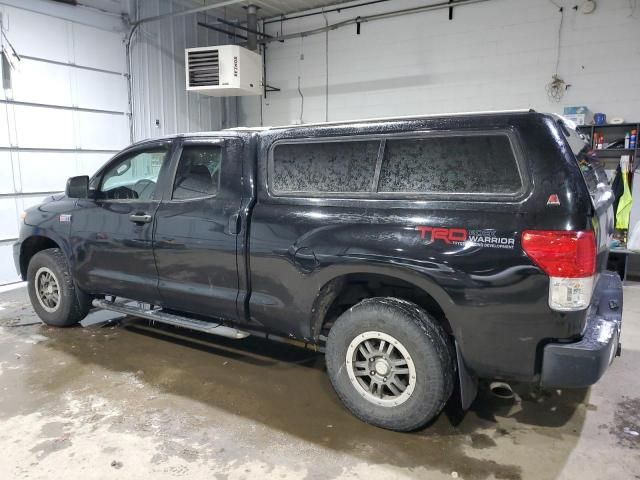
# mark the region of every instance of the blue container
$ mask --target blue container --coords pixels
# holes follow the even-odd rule
[[[604,125],[606,122],[606,114],[602,113],[595,113],[594,116],[594,124],[597,125]]]

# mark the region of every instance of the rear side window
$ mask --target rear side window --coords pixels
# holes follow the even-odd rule
[[[507,135],[471,135],[465,136],[431,137],[416,139],[397,139],[387,140],[380,176],[378,192],[432,193],[511,194],[519,192],[523,186],[514,153]]]
[[[426,136],[415,138],[399,137],[356,140],[339,140],[328,142],[302,142],[277,144],[274,149],[269,172],[271,187],[276,194],[293,195],[301,193],[318,196],[359,194],[366,193],[383,197],[409,195],[492,194],[496,196],[517,194],[523,190],[523,184],[515,154],[509,137],[502,133],[479,134],[474,132],[466,135]]]
[[[297,192],[310,193],[354,193],[371,191],[380,142],[375,141],[349,141],[318,143],[320,142],[282,144],[275,147],[273,166],[273,187],[276,192],[293,193]]]

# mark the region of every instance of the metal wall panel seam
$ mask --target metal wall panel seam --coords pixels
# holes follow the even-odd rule
[[[173,126],[173,132],[178,132],[178,105],[177,94],[175,93],[179,87],[178,88],[177,73],[177,69],[175,64],[172,69],[173,89],[172,87],[173,96],[173,120],[172,118]],[[172,54],[175,54],[175,32],[174,21],[172,20],[169,25],[170,40],[171,50]],[[174,10],[174,4],[172,1],[170,4],[170,8],[173,13]]]
[[[54,153],[116,153],[121,150],[103,149],[95,149],[73,148],[57,148],[35,147],[4,146],[0,146],[0,151],[31,152]]]
[[[98,109],[87,108],[72,106],[57,105],[53,104],[48,104],[32,102],[25,102],[21,101],[0,99],[0,103],[22,106],[53,109],[68,110],[81,112],[96,113],[108,114],[113,115],[127,115],[127,112],[121,111]]]
[[[48,59],[40,57],[36,57],[22,54],[20,54],[21,59],[29,60],[39,62],[61,66],[69,67],[79,69],[91,71],[99,73],[110,74],[118,76],[122,76],[126,77],[126,73],[122,72],[115,71],[82,65],[77,64],[73,62],[65,62]]]
[[[193,131],[191,127],[191,122],[190,93],[186,91],[186,119],[187,123],[186,127],[189,132]],[[186,49],[187,37],[187,17],[182,17],[183,29],[185,33],[184,37],[185,39],[185,47]],[[185,61],[186,63],[186,58]]]
[[[107,27],[85,22],[61,15],[59,15],[49,12],[40,11],[36,9],[30,8],[4,1],[0,1],[0,5],[16,9],[50,17],[70,22],[110,33],[119,33],[125,31],[125,26],[121,16],[117,16],[119,21],[113,23],[112,27]],[[79,8],[65,5],[57,5],[52,3],[49,8],[59,8],[59,6],[72,8],[77,10]],[[92,12],[89,14],[95,18],[103,18],[98,14]],[[103,15],[110,15],[105,12]]]
[[[145,30],[141,25],[139,29],[141,33],[146,33],[144,40],[144,57],[143,61],[144,69],[144,77],[145,81],[144,84],[148,88],[141,88],[145,96],[145,101],[143,106],[141,106],[144,112],[144,116],[146,120],[144,128],[144,136],[141,138],[150,138],[150,132],[149,127],[151,120],[151,116],[150,105],[151,95],[149,86],[151,85],[149,49],[149,42],[148,38],[150,37],[149,32]],[[142,35],[138,38],[142,39]],[[147,5],[151,5],[148,2]]]
[[[32,196],[38,196],[59,194],[63,192],[60,189],[55,191],[35,192],[10,193],[4,194],[0,194],[0,199],[9,198],[20,198]]]
[[[13,191],[17,193],[18,189],[16,182],[16,178],[14,170],[14,163],[13,154],[10,150],[9,156],[9,160],[11,171],[11,176],[13,188]],[[11,137],[11,132],[8,108],[9,110],[9,105],[5,103],[5,112],[7,124],[7,138],[10,145],[12,144]]]
[[[161,135],[167,134],[164,130],[165,96],[161,93],[159,109],[156,119],[160,122],[159,124],[153,123],[153,125],[157,130],[159,127]],[[162,43],[160,39],[158,39],[157,57],[158,59],[158,74],[159,88],[161,92],[164,92],[163,70],[162,47]],[[159,38],[161,36],[162,28],[161,22],[158,22],[156,26]],[[157,3],[157,12],[160,16],[160,2]]]

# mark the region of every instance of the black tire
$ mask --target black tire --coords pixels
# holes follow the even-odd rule
[[[455,367],[450,340],[444,330],[427,312],[410,302],[394,298],[373,298],[364,300],[341,315],[330,330],[327,341],[325,357],[329,377],[336,392],[347,408],[356,416],[366,422],[382,428],[398,431],[412,431],[423,427],[440,413],[453,392]],[[415,378],[412,392],[398,405],[378,405],[357,387],[356,374],[351,381],[348,371],[352,367],[346,363],[350,344],[354,345],[368,334],[367,332],[380,332],[397,340],[409,355],[415,371]],[[388,397],[393,399],[393,392],[387,389]],[[382,398],[388,398],[384,392],[386,387],[382,387]],[[410,381],[407,374],[407,390]]]
[[[90,307],[90,300],[85,294],[77,295],[75,286],[66,260],[60,249],[52,248],[37,252],[30,260],[27,271],[28,291],[31,303],[36,313],[43,322],[50,326],[63,327],[69,327],[77,324],[88,314]],[[49,309],[45,308],[46,300],[40,301],[36,286],[36,275],[52,274],[58,290],[58,301],[54,305],[48,304]],[[79,295],[84,301],[78,300]]]

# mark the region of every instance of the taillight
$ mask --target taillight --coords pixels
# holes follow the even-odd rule
[[[595,272],[596,251],[594,235],[592,231],[580,231],[576,232],[564,231],[539,231],[527,230],[522,233],[522,247],[526,254],[544,271],[551,277],[580,278],[592,276]]]
[[[589,306],[593,289],[596,266],[596,256],[597,252],[594,233],[590,231],[545,231],[527,230],[522,233],[522,247],[525,252],[550,278],[549,304],[552,309],[566,311],[583,309]]]

